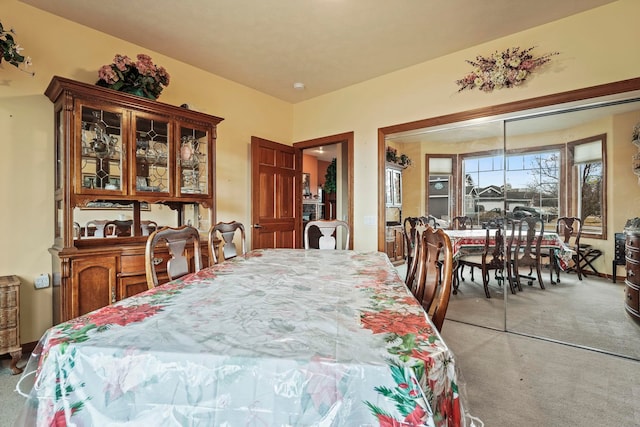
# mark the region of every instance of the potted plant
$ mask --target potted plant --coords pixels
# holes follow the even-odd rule
[[[164,88],[170,83],[170,77],[165,68],[154,64],[149,56],[144,54],[138,54],[135,62],[125,55],[117,54],[114,58],[113,63],[101,67],[98,72],[99,78],[96,85],[156,100]]]
[[[323,189],[325,193],[331,194],[336,192],[336,174],[337,160],[335,157],[327,168],[325,176],[325,182],[323,186]]]

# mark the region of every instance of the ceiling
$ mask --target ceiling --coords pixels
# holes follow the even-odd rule
[[[168,56],[291,103],[299,102],[444,55],[609,3],[615,0],[405,0],[400,2],[385,0],[134,0],[20,0],[24,3]],[[296,82],[304,83],[305,89],[293,89]],[[141,52],[113,52],[133,56]]]

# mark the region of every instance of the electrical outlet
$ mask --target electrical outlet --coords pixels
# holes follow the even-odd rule
[[[45,273],[37,276],[34,283],[36,289],[41,289],[46,288],[50,286],[49,275]]]

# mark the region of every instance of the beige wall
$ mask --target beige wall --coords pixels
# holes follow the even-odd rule
[[[371,183],[377,181],[377,130],[382,127],[483,107],[596,85],[640,76],[640,56],[635,53],[634,42],[640,39],[640,28],[635,21],[640,14],[640,0],[621,0],[614,3],[562,20],[519,33],[392,73],[294,106],[294,140],[304,140],[324,135],[353,131],[355,136],[354,211],[354,237],[355,249],[377,249],[376,225],[365,225],[364,217],[377,215],[378,200],[371,192]],[[465,60],[515,46],[526,47],[537,46],[533,53],[542,54],[554,51],[561,52],[544,69],[536,73],[523,86],[486,93],[478,91],[458,93],[455,81],[471,69]]]
[[[2,0],[2,24],[17,28],[19,42],[33,59],[34,79],[5,64],[0,70],[0,142],[4,154],[0,159],[0,194],[4,203],[0,216],[4,244],[0,256],[0,274],[16,274],[23,280],[21,310],[22,342],[36,341],[51,322],[51,288],[35,291],[32,282],[38,274],[51,271],[48,249],[52,242],[53,107],[43,94],[52,76],[57,75],[85,82],[95,82],[98,67],[111,62],[115,53],[134,55],[145,52],[171,73],[171,84],[160,97],[161,102],[178,105],[186,102],[205,112],[225,118],[219,127],[217,153],[217,219],[227,221],[233,218],[250,223],[250,135],[287,143],[352,131],[355,135],[354,249],[376,250],[377,246],[376,226],[365,225],[364,217],[377,217],[377,128],[465,110],[631,78],[640,75],[640,55],[635,54],[633,43],[640,39],[640,28],[635,21],[640,14],[640,1],[625,0],[554,23],[539,27],[374,79],[300,104],[292,105],[150,51],[59,18],[13,0]],[[475,92],[458,93],[454,82],[469,70],[465,60],[512,46],[538,46],[537,53],[562,52],[543,70],[521,87],[489,93]]]
[[[235,219],[250,224],[250,139],[252,135],[285,143],[292,143],[292,105],[164,56],[65,20],[13,0],[1,0],[2,25],[17,29],[16,40],[26,49],[22,52],[32,57],[35,74],[33,78],[9,65],[0,65],[0,144],[3,154],[0,158],[0,193],[3,203],[0,213],[0,233],[3,242],[0,251],[0,275],[17,274],[21,280],[21,339],[23,343],[36,341],[52,323],[51,288],[35,291],[33,283],[36,276],[42,273],[51,273],[51,259],[48,249],[53,244],[53,106],[43,93],[52,77],[57,75],[89,83],[96,82],[98,67],[111,62],[117,52],[134,57],[139,53],[148,53],[155,63],[164,66],[171,75],[171,81],[158,100],[173,105],[189,104],[204,112],[224,118],[218,129],[216,176],[217,180],[217,219],[224,221]]]

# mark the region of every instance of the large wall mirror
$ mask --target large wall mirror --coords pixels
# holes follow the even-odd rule
[[[556,270],[551,261],[556,256],[551,247],[543,250],[541,274],[543,290],[535,271],[520,270],[522,290],[511,290],[509,279],[490,272],[486,288],[479,271],[466,267],[456,294],[451,297],[446,319],[552,340],[640,360],[640,326],[625,311],[625,266],[616,264],[616,241],[629,218],[640,217],[640,181],[634,170],[639,148],[632,143],[633,128],[640,122],[640,78],[622,82],[399,125],[381,129],[379,143],[380,171],[388,169],[387,148],[411,158],[411,165],[402,169],[402,204],[393,209],[386,204],[379,209],[386,220],[379,231],[379,248],[388,250],[389,227],[409,216],[435,216],[443,228],[455,216],[470,216],[474,229],[483,230],[501,227],[508,237],[511,219],[530,217],[542,219],[544,237],[551,241],[559,217],[578,217],[582,219],[581,242],[591,254],[582,265],[585,274],[580,275],[571,261]]]

